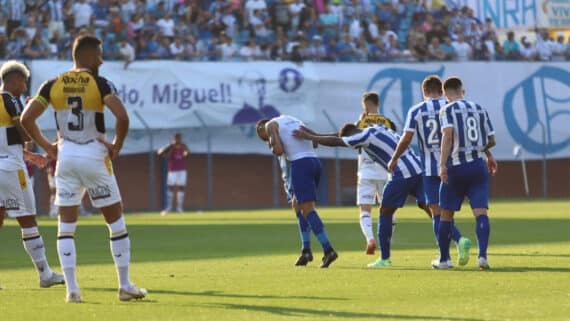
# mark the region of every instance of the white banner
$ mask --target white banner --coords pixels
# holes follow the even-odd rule
[[[486,18],[490,18],[495,26],[499,28],[530,27],[535,27],[538,20],[538,15],[542,1],[561,1],[559,0],[506,0],[502,1],[496,0],[445,0],[445,3],[449,9],[455,8],[459,9],[466,6],[474,10],[474,16],[484,23]]]
[[[269,153],[267,146],[258,140],[251,122],[268,115],[267,110],[296,116],[318,131],[329,132],[336,130],[345,122],[355,122],[362,110],[360,102],[363,91],[374,90],[380,94],[381,112],[393,119],[401,129],[408,108],[421,100],[421,82],[427,75],[436,74],[441,77],[458,76],[464,80],[467,99],[475,101],[487,109],[496,130],[498,144],[494,151],[497,158],[503,160],[514,160],[513,151],[515,145],[520,145],[530,159],[541,159],[543,151],[550,158],[570,158],[570,63],[506,63],[490,62],[402,64],[318,64],[305,63],[301,66],[284,63],[189,63],[164,61],[135,63],[132,70],[124,71],[120,63],[106,63],[100,73],[116,84],[131,114],[132,130],[125,148],[126,153],[145,152],[149,147],[149,136],[143,125],[133,114],[136,109],[152,129],[156,149],[170,140],[174,131],[181,131],[190,147],[194,152],[205,152],[208,131],[202,128],[193,112],[197,110],[210,128],[213,152],[234,154]],[[41,61],[32,63],[33,91],[41,82],[70,67],[69,63]],[[198,99],[193,98],[181,109],[180,95],[182,88],[203,90]],[[247,106],[253,116],[244,117],[249,123],[236,123],[236,116]],[[47,111],[41,124],[42,128],[53,128],[53,116]],[[217,91],[216,102],[209,103],[202,100],[210,89]],[[322,157],[332,157],[335,149],[323,147],[317,150]],[[355,157],[355,152],[341,147],[341,158]],[[230,85],[231,90],[221,93],[226,85]],[[111,121],[107,128],[114,127]]]
[[[538,19],[539,25],[543,27],[558,28],[570,28],[570,0],[537,0],[540,4],[540,8],[538,11]]]

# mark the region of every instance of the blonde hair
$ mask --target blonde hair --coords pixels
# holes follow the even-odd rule
[[[15,72],[19,73],[27,78],[31,77],[30,76],[30,72],[28,68],[22,63],[15,60],[11,60],[6,62],[0,67],[0,79],[5,80],[6,76],[11,73]]]

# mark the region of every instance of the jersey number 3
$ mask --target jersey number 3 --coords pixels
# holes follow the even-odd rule
[[[81,96],[71,96],[67,98],[67,104],[71,111],[72,115],[69,116],[68,121],[68,129],[71,131],[79,131],[83,130],[84,126],[84,115],[82,111],[83,105]],[[74,116],[75,120],[71,118]]]

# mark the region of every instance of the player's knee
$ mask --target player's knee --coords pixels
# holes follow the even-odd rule
[[[17,220],[21,228],[29,228],[37,226],[37,223],[34,215],[25,215],[27,216],[18,217]]]
[[[380,215],[391,215],[395,213],[396,209],[396,208],[385,207],[381,207],[380,210]]]

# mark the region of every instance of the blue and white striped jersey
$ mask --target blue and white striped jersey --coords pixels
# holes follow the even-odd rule
[[[342,138],[345,144],[350,147],[357,148],[361,148],[369,155],[371,159],[380,164],[383,168],[387,169],[387,165],[396,149],[400,136],[392,130],[380,125],[376,125],[362,130],[363,131],[352,136]],[[422,174],[421,162],[411,149],[408,149],[401,157],[395,170],[392,174],[392,178],[408,178],[413,176]]]
[[[436,99],[429,99],[410,108],[405,122],[404,131],[413,132],[417,132],[418,143],[425,176],[438,176],[438,169],[441,152],[440,144],[441,142],[441,132],[439,116],[440,109],[447,104],[446,98],[438,98]]]
[[[481,157],[480,153],[488,142],[488,137],[494,135],[494,130],[486,110],[476,103],[461,99],[448,104],[441,109],[440,116],[441,128],[453,128],[452,148],[449,161],[448,159],[446,164],[458,165],[467,163]]]

